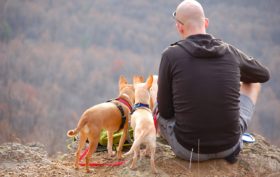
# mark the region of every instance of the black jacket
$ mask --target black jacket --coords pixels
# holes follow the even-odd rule
[[[174,117],[176,121],[174,129],[175,135],[179,143],[190,151],[193,148],[196,153],[199,140],[200,145],[199,149],[200,153],[214,153],[222,151],[232,147],[238,142],[240,135],[239,111],[240,81],[248,83],[261,82],[266,82],[269,78],[269,71],[256,60],[249,57],[239,50],[232,46],[208,34],[201,34],[191,36],[184,40],[174,43],[163,52],[159,70],[158,87],[158,100],[159,112],[162,117],[168,119]]]

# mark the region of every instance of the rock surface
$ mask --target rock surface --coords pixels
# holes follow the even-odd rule
[[[91,172],[86,174],[84,167],[81,167],[79,171],[73,168],[74,158],[74,152],[70,151],[66,154],[58,154],[54,157],[48,157],[47,153],[42,144],[34,143],[29,144],[7,143],[0,145],[0,177],[9,177],[20,176],[20,177],[65,176],[120,176],[124,177],[129,176],[158,176],[162,177],[175,176],[189,176],[197,177],[202,176],[217,177],[228,176],[237,177],[245,176],[250,177],[261,176],[276,177],[280,176],[280,149],[267,143],[264,138],[255,134],[256,142],[251,144],[245,144],[239,158],[238,162],[232,165],[223,160],[213,160],[205,162],[195,163],[191,163],[176,158],[172,152],[169,146],[164,144],[160,141],[157,142],[156,161],[157,168],[159,173],[157,174],[152,174],[148,157],[141,156],[137,163],[137,169],[131,170],[129,167],[131,156],[126,159],[126,163],[120,166],[112,167],[91,167]],[[117,162],[116,158],[107,158],[106,152],[96,152],[92,158],[91,162],[108,163]]]

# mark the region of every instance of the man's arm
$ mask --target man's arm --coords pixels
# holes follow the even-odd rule
[[[233,50],[239,59],[240,65],[241,78],[239,79],[243,82],[248,83],[263,83],[269,80],[270,76],[269,70],[264,66],[256,60],[253,58],[248,56],[241,51],[235,48]]]
[[[172,96],[172,84],[171,71],[171,67],[168,59],[166,55],[163,54],[162,57],[159,69],[158,84],[158,92],[157,96],[158,106],[160,116],[161,116],[166,119],[172,118],[174,114]]]

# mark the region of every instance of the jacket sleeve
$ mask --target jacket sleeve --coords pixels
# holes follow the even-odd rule
[[[168,58],[163,52],[159,69],[158,84],[158,92],[157,96],[158,106],[160,116],[161,116],[166,119],[172,118],[174,114],[173,104],[172,97],[172,85],[171,70],[171,66],[169,62]]]
[[[233,50],[237,56],[237,57],[239,60],[240,73],[241,75],[240,79],[242,82],[249,83],[263,83],[269,80],[270,76],[270,74],[268,68],[264,66],[254,58],[248,56],[241,51],[235,48]]]

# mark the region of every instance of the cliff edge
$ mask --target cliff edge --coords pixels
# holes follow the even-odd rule
[[[195,163],[191,163],[176,158],[169,147],[159,141],[157,142],[156,163],[159,173],[155,175],[151,171],[149,160],[149,158],[143,156],[137,161],[137,170],[130,170],[129,167],[130,162],[127,158],[127,163],[120,166],[110,167],[92,167],[89,174],[85,173],[84,167],[82,167],[78,170],[73,169],[74,157],[74,152],[70,151],[66,154],[58,154],[53,157],[49,157],[43,145],[38,143],[23,144],[15,143],[5,143],[0,145],[0,177],[27,176],[80,176],[136,176],[189,176],[207,176],[212,177],[229,176],[238,177],[244,176],[251,177],[259,176],[276,177],[280,176],[280,148],[269,144],[264,138],[255,134],[256,142],[249,144],[245,144],[237,163],[233,164],[229,164],[224,160],[213,160],[205,162]],[[116,158],[107,158],[105,151],[101,152],[96,152],[93,156],[91,162],[107,163],[116,162]]]

